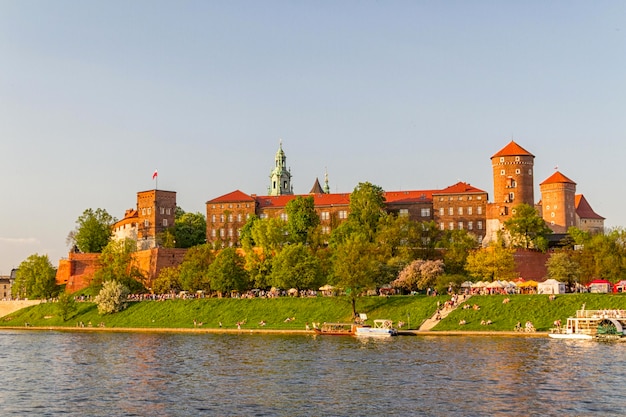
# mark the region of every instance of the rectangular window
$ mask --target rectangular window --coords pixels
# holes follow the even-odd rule
[[[168,225],[168,221],[167,219],[163,219],[163,227],[167,227]]]
[[[165,209],[166,208],[162,207],[160,209],[160,214],[163,215],[165,214]]]
[[[444,222],[441,222],[440,225],[440,230],[443,230],[441,231],[445,230],[445,226]]]
[[[449,222],[449,230],[454,230],[454,222]]]
[[[220,222],[223,223],[224,223],[225,219],[225,218],[224,214],[221,214],[220,217]]]
[[[233,222],[233,216],[234,215],[230,214],[228,216],[228,222],[231,223]]]
[[[409,212],[408,209],[400,209],[399,212],[399,216],[402,217],[407,217],[409,216]]]
[[[166,209],[166,214],[169,215],[171,214],[171,209],[169,208]]]
[[[151,208],[150,207],[146,210],[148,210],[148,215],[152,214],[151,213]]]
[[[229,237],[233,237],[234,233],[233,229],[231,228],[229,228],[228,231],[228,235]]]
[[[459,230],[463,230],[463,222],[458,222],[458,228]]]
[[[260,219],[267,219],[268,217],[267,213],[261,213],[259,216]]]
[[[477,228],[478,230],[482,230],[483,228],[483,226],[482,221],[478,221],[477,224]]]
[[[243,214],[239,213],[237,215],[237,221],[240,222],[242,221],[242,215]]]
[[[463,215],[463,207],[458,207],[458,215]]]
[[[482,206],[478,206],[477,209],[477,214],[480,215],[482,214]]]
[[[445,214],[445,210],[442,206],[439,210],[439,214],[440,216],[444,216]]]
[[[288,221],[288,214],[286,213],[281,213],[280,215],[280,219],[286,222]]]
[[[325,211],[321,213],[321,220],[329,220],[330,218],[330,213],[326,211]]]
[[[216,229],[211,229],[211,235],[214,239],[216,236]]]
[[[322,229],[322,233],[325,234],[330,234],[330,227],[328,226],[323,226]]]
[[[347,216],[347,211],[343,210],[341,211],[339,211],[338,214],[339,219],[347,219],[348,215]]]
[[[449,207],[449,215],[454,215],[454,209],[453,207]]]
[[[144,208],[142,208],[142,215],[145,216],[146,214],[146,209]]]
[[[473,213],[473,206],[472,208],[471,206],[467,208],[467,213],[468,215],[472,215]]]
[[[216,221],[216,216],[214,213],[211,218],[212,219],[212,223],[215,223]]]
[[[146,227],[146,228],[150,226],[150,224],[149,220],[144,220],[144,227]]]
[[[421,208],[421,217],[430,217],[430,208]]]
[[[473,223],[474,222],[470,221],[468,223],[468,230],[473,230]]]

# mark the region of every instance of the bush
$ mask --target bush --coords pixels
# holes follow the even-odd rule
[[[99,293],[95,298],[94,301],[97,305],[99,314],[108,314],[118,312],[124,310],[127,305],[126,303],[129,292],[128,288],[116,281],[107,281],[103,283],[102,288]]]

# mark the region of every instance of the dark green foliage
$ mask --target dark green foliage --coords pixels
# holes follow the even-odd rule
[[[74,232],[70,233],[70,240],[74,242],[79,251],[86,253],[99,253],[106,247],[110,240],[112,235],[112,225],[116,222],[115,218],[108,214],[106,210],[99,208],[95,210],[89,209],[85,210],[81,216],[76,220],[77,228]]]
[[[20,264],[16,274],[16,278],[12,288],[12,296],[21,298],[42,299],[49,298],[57,294],[59,290],[55,283],[56,270],[51,264],[47,255],[43,255],[33,254]]]

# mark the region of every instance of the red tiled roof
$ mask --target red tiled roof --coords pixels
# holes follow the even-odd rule
[[[342,205],[349,205],[349,194],[345,193],[346,194],[323,194],[301,195],[303,197],[307,197],[312,196],[314,200],[314,205],[317,207],[335,205],[339,206]],[[256,199],[259,208],[280,208],[286,206],[288,202],[298,197],[300,195],[282,195],[280,196],[257,196]]]
[[[576,183],[558,171],[557,171],[539,185],[549,184],[564,183],[570,183],[576,185]]]
[[[386,203],[408,203],[427,202],[431,202],[433,193],[437,190],[413,190],[411,191],[392,191],[384,193]]]
[[[212,200],[207,201],[207,204],[212,203],[237,202],[243,202],[254,201],[254,198],[244,193],[239,190],[237,190],[230,193],[223,195]]]
[[[604,220],[605,218],[599,215],[592,209],[590,205],[582,194],[575,195],[575,201],[576,213],[580,218],[585,219],[593,219]]]
[[[535,157],[532,154],[513,141],[512,141],[491,157],[493,158],[495,157],[508,156],[530,156]]]
[[[450,194],[471,193],[484,193],[486,192],[470,185],[470,184],[463,182],[457,182],[457,183],[446,188],[442,190],[434,192],[433,194]]]

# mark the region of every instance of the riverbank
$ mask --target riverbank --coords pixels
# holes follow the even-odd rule
[[[78,327],[56,326],[35,327],[35,326],[20,327],[12,326],[1,326],[0,330],[29,331],[50,331],[63,332],[102,333],[150,333],[173,334],[227,334],[250,335],[302,335],[317,336],[312,330],[301,330],[293,329],[289,330],[271,329],[221,329],[210,328],[200,329],[196,328],[192,329],[186,328],[118,328],[96,327]],[[493,331],[435,331],[405,330],[398,333],[399,336],[419,336],[423,337],[434,336],[447,336],[451,337],[458,336],[480,336],[517,337],[548,337],[548,332],[529,332]]]
[[[81,329],[88,331],[145,331],[198,332],[266,333],[277,332],[306,333],[306,326],[312,327],[312,323],[333,322],[349,322],[352,314],[350,300],[344,297],[328,297],[294,298],[284,297],[271,299],[219,299],[215,298],[205,299],[131,302],[126,310],[115,314],[99,315],[95,304],[86,302],[76,303],[77,309],[63,321],[58,303],[43,303],[16,311],[0,319],[0,328],[24,329],[27,325],[31,328],[70,330]],[[565,294],[551,300],[547,295],[473,296],[467,300],[461,299],[457,307],[430,329],[433,334],[489,335],[494,332],[504,335],[512,331],[517,322],[531,321],[538,333],[550,331],[554,321],[559,319],[563,322],[584,304],[587,309],[626,309],[626,296],[621,294]],[[380,319],[392,320],[398,330],[415,332],[419,335],[432,334],[419,331],[420,326],[436,313],[438,305],[443,306],[450,297],[445,296],[431,297],[419,296],[365,297],[357,299],[357,307],[360,313],[366,314],[369,320]]]

